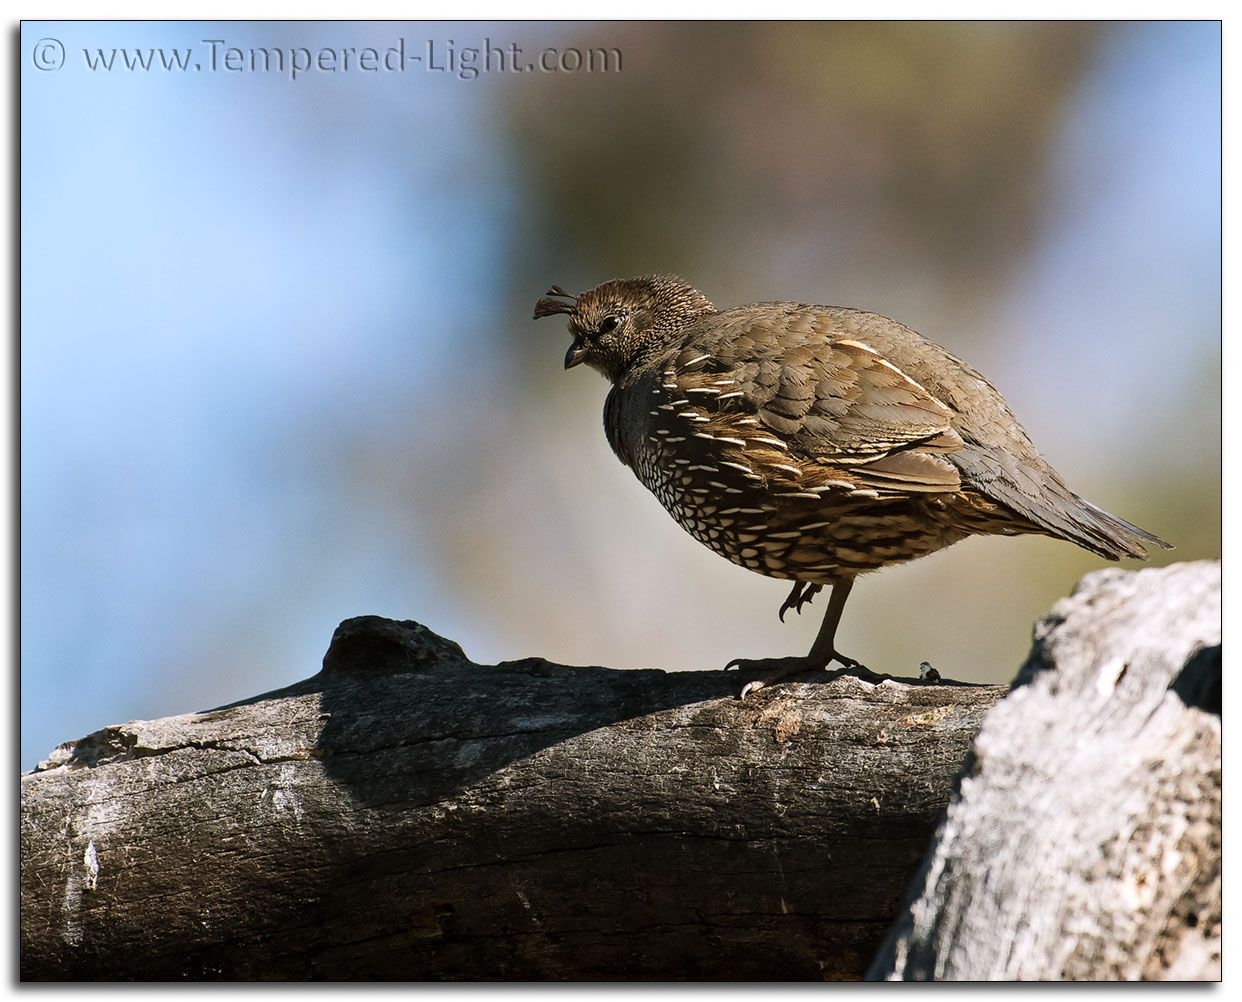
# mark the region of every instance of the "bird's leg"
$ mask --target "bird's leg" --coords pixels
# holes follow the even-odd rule
[[[810,584],[800,581],[795,581],[792,590],[781,606],[778,615],[781,622],[783,622],[785,613],[791,609],[800,614],[803,605],[811,602],[813,598],[822,588],[822,584]]]
[[[833,585],[827,609],[819,631],[810,651],[807,656],[807,661],[826,668],[833,660],[838,660],[847,668],[860,667],[861,663],[851,658],[839,654],[835,649],[834,643],[836,630],[853,583],[853,578],[839,580]]]
[[[856,660],[838,652],[834,647],[835,633],[853,582],[853,578],[837,580],[833,585],[828,606],[819,631],[810,651],[805,657],[796,657],[765,659],[736,659],[725,667],[762,668],[770,670],[770,674],[762,679],[746,683],[738,697],[744,699],[747,694],[789,676],[815,670],[825,669],[835,660],[844,666],[834,674],[834,678],[846,673],[854,674],[867,681],[880,682],[890,677],[872,672]],[[793,608],[804,592],[796,586],[785,604]]]

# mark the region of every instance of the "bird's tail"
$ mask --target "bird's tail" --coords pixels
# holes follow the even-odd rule
[[[1036,455],[1022,456],[967,448],[952,456],[974,488],[1032,524],[1032,530],[1071,542],[1110,560],[1129,558],[1147,559],[1149,546],[1171,549],[1172,545],[1155,535],[1085,500],[1073,492],[1055,471]]]
[[[1075,496],[1080,506],[1073,512],[1077,516],[1074,520],[1083,531],[1081,536],[1075,535],[1074,541],[1109,559],[1117,560],[1127,557],[1146,559],[1149,554],[1146,544],[1153,545],[1166,549],[1172,549],[1173,545],[1153,534],[1103,509],[1080,497]]]
[[[1033,522],[1049,535],[1069,541],[1110,560],[1118,560],[1126,558],[1147,559],[1149,545],[1171,550],[1172,544],[1080,497],[1067,487],[1051,470],[1043,478],[1043,490],[1036,494],[1018,490],[1012,482],[995,483],[989,492],[1026,518]]]

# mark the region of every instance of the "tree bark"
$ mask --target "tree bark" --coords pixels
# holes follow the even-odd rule
[[[1002,978],[1209,977],[1219,968],[1220,872],[1219,564],[1190,564],[1153,571],[1092,574],[1037,627],[1036,645],[1007,699],[1005,687],[837,681],[783,683],[737,701],[738,674],[570,668],[535,659],[483,667],[421,625],[364,617],[339,626],[320,673],[300,684],[209,712],[115,726],[62,746],[21,783],[21,977],[28,979],[228,979],[795,980],[862,977],[875,977]]]
[[[1005,688],[838,681],[781,684],[738,701],[739,674],[570,668],[536,659],[482,667],[422,626],[367,617],[341,624],[319,675],[292,687],[214,711],[115,726],[62,746],[22,782],[21,973],[27,979],[809,979],[861,977],[891,923],[950,793],[954,774],[985,713]]]
[[[912,889],[910,901],[870,971],[870,977],[915,980],[1043,979],[1054,980],[1220,979],[1221,964],[1221,619],[1219,562],[1199,562],[1131,573],[1111,569],[1091,574],[1037,626],[1034,647],[1010,694],[990,712],[963,766],[962,779]]]

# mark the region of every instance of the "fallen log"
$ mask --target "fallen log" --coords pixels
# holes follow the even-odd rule
[[[320,673],[302,683],[212,711],[114,726],[62,746],[21,782],[21,974],[24,979],[806,980],[872,978],[1213,978],[1220,965],[1220,660],[1219,563],[1091,575],[1037,627],[1035,648],[1006,699],[1004,686],[786,682],[737,701],[737,674],[572,668],[534,659],[483,667],[421,625],[363,617],[339,626]]]
[[[217,710],[110,727],[63,746],[22,781],[21,974],[26,979],[806,979],[861,977],[894,916],[941,813],[963,753],[1002,687],[833,681],[784,684],[738,701],[738,673],[572,668],[532,659],[493,666],[472,664],[457,645],[418,625],[366,617],[341,624],[319,674],[302,683]]]

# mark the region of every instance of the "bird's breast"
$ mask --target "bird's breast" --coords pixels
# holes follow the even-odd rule
[[[882,498],[876,491],[860,486],[847,471],[825,469],[791,453],[789,446],[741,406],[730,406],[732,389],[726,377],[694,381],[700,392],[669,374],[641,385],[614,390],[605,409],[605,425],[615,452],[686,532],[730,561],[770,577],[827,582],[938,549],[952,541],[937,524],[915,532],[908,499]]]

